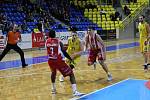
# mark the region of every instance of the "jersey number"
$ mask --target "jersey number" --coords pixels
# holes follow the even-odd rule
[[[54,48],[52,47],[50,47],[50,52],[53,56],[54,52]]]

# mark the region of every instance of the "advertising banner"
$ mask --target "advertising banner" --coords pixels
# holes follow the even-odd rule
[[[21,34],[22,41],[20,42],[18,42],[18,46],[22,48],[23,49],[27,49],[32,48],[32,39],[31,34]]]
[[[5,40],[4,35],[0,35],[0,50],[3,50],[5,45]]]
[[[44,47],[45,45],[45,41],[43,33],[32,33],[32,47]]]

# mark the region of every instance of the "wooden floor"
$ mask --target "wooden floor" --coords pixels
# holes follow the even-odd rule
[[[67,100],[72,98],[72,92],[70,83],[68,78],[65,78],[65,82],[61,83],[58,80],[58,75],[61,73],[58,73],[57,78],[56,85],[58,94],[57,92],[56,96],[51,94],[51,90],[50,71],[47,62],[44,63],[31,65],[28,68],[24,69],[18,68],[3,70],[0,71],[0,100]],[[127,78],[146,79],[146,80],[150,78],[150,72],[145,73],[143,70],[143,58],[141,54],[139,52],[139,48],[137,47],[133,47],[135,48],[130,48],[112,51],[111,52],[107,52],[107,61],[106,61],[110,71],[111,72],[113,76],[113,80],[110,82],[107,81],[107,77],[105,73],[102,69],[100,65],[98,63],[95,71],[93,67],[94,66],[87,66],[87,58],[86,56],[82,56],[80,61],[77,65],[74,71],[76,78],[77,82],[78,90],[85,93],[89,93],[96,90],[107,86],[115,83],[119,81],[123,80]],[[46,51],[44,50],[39,50],[35,51],[31,51],[25,52],[25,57],[28,58],[46,55]],[[136,40],[124,40],[120,41],[116,41],[106,42],[107,47],[109,45],[128,43],[135,41]],[[13,54],[9,54],[2,60],[4,61],[18,59],[20,59],[18,54],[14,53]]]

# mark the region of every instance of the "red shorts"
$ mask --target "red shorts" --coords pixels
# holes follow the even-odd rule
[[[60,60],[53,60],[49,59],[48,62],[49,65],[52,72],[56,71],[55,72],[58,70],[59,70],[64,77],[67,76],[74,74],[73,73],[72,69],[64,62],[66,61]]]
[[[103,58],[101,49],[96,49],[98,50],[90,50],[89,53],[88,61],[88,65],[92,65],[96,60],[97,57],[99,61],[100,60],[104,60],[104,58]]]

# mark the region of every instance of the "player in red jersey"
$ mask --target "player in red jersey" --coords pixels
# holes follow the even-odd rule
[[[55,38],[56,34],[55,36],[55,31],[51,30],[50,30],[49,34],[49,38],[46,41],[46,45],[48,57],[48,63],[50,67],[52,73],[51,74],[52,89],[52,93],[55,94],[56,92],[55,82],[57,70],[59,70],[64,77],[69,76],[70,76],[70,81],[72,85],[73,95],[76,96],[81,96],[85,93],[82,93],[78,92],[76,86],[76,82],[74,74],[71,68],[66,64],[64,58],[63,60],[63,56],[64,56],[69,59],[69,60],[73,62],[73,60],[72,59],[64,49],[63,44],[60,40],[59,42],[59,39]]]
[[[88,61],[88,65],[93,65],[95,62],[97,57],[100,64],[106,73],[108,77],[109,82],[111,79],[112,81],[112,76],[109,72],[107,66],[104,62],[106,59],[106,53],[105,46],[102,39],[101,38],[98,34],[94,33],[94,30],[90,27],[88,30],[87,35],[85,39],[85,49],[86,51],[89,46],[89,52]]]

